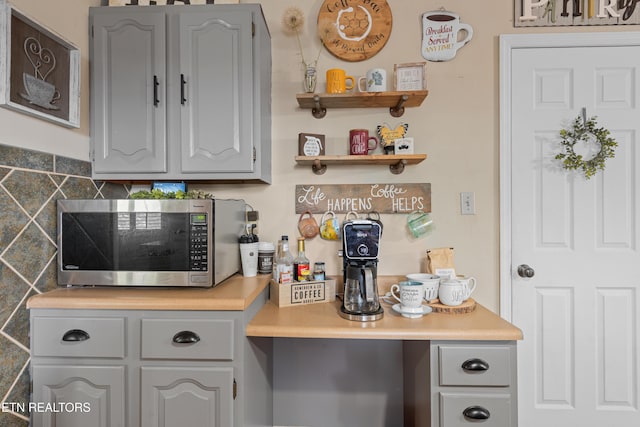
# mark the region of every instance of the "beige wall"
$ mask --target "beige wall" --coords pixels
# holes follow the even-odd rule
[[[273,185],[224,185],[194,186],[210,191],[219,197],[241,197],[260,212],[260,237],[264,240],[276,241],[282,233],[297,237],[294,207],[295,184],[316,183],[393,183],[426,182],[432,185],[432,215],[437,228],[429,237],[418,240],[411,239],[405,229],[406,215],[383,215],[384,229],[380,258],[379,275],[401,274],[423,270],[426,249],[446,246],[455,247],[457,271],[477,277],[479,283],[475,298],[494,311],[498,311],[499,201],[499,78],[498,35],[505,33],[520,33],[584,31],[637,31],[639,26],[544,29],[515,29],[512,24],[513,0],[495,0],[491,2],[452,0],[446,2],[447,9],[455,12],[474,29],[474,39],[451,61],[426,65],[429,95],[421,107],[408,109],[402,119],[393,118],[383,109],[329,110],[326,117],[320,120],[313,118],[308,110],[298,110],[295,94],[301,91],[301,69],[295,40],[282,32],[281,19],[284,10],[294,4],[302,9],[307,19],[303,41],[307,57],[314,55],[319,47],[315,34],[315,19],[323,0],[265,0],[262,4],[272,37],[273,61],[272,115]],[[13,5],[76,44],[82,51],[82,70],[81,129],[70,130],[6,110],[0,110],[0,143],[25,147],[86,160],[88,156],[88,68],[87,7],[99,4],[99,0],[14,0]],[[414,137],[417,152],[428,154],[428,159],[419,165],[410,167],[401,175],[392,175],[385,166],[330,167],[325,175],[318,176],[294,163],[299,131],[326,134],[328,154],[346,154],[348,130],[356,127],[374,130],[376,125],[386,122],[393,125],[401,121],[409,124],[408,136]],[[318,91],[324,90],[324,71],[334,67],[345,68],[351,75],[360,76],[373,67],[384,67],[390,75],[395,63],[423,61],[420,54],[421,36],[420,16],[424,12],[439,8],[444,2],[425,1],[389,0],[393,15],[393,30],[386,46],[380,53],[367,61],[352,63],[342,61],[323,50],[318,64],[320,75]],[[341,260],[336,256],[340,244],[315,238],[306,245],[310,260],[325,260],[330,274],[339,274]],[[458,194],[463,191],[475,192],[476,216],[460,216]]]

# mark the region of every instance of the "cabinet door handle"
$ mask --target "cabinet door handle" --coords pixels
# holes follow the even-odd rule
[[[157,107],[159,104],[158,91],[159,83],[158,78],[155,74],[153,77],[154,90],[153,91],[153,102],[155,107]]]
[[[490,412],[486,408],[479,406],[473,406],[466,408],[463,412],[463,417],[474,420],[488,420],[490,417]]]
[[[186,81],[183,74],[180,75],[181,83],[181,104],[184,106],[187,100],[185,96],[185,91]]]
[[[479,372],[483,372],[489,370],[489,363],[481,359],[473,358],[475,359],[470,359],[463,362],[461,366],[463,370],[468,371]]]
[[[68,331],[62,336],[62,341],[67,342],[76,342],[85,341],[89,339],[90,337],[88,333],[86,331],[78,329],[73,329]]]
[[[173,336],[173,342],[179,344],[194,344],[200,341],[200,337],[194,332],[190,331],[180,331]]]

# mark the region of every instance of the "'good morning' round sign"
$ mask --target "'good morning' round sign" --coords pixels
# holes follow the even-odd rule
[[[390,8],[386,0],[325,0],[318,13],[318,27],[325,36],[322,41],[327,50],[337,57],[346,61],[354,62],[366,60],[379,52],[387,42],[391,33],[392,25],[392,16]]]

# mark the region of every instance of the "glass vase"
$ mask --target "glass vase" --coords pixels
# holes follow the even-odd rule
[[[317,79],[317,74],[315,66],[307,65],[305,68],[303,83],[303,88],[306,93],[311,93],[315,92],[315,90]]]

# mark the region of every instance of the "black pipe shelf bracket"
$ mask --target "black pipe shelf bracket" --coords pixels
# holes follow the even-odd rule
[[[398,102],[398,104],[394,107],[390,107],[389,109],[391,117],[392,116],[397,118],[402,116],[404,114],[405,108],[404,110],[404,105],[408,99],[408,94],[407,96],[406,94],[401,96]]]
[[[325,117],[326,115],[327,110],[321,106],[320,99],[321,98],[317,95],[313,96],[314,106],[312,109],[312,114],[315,118],[320,119]]]

